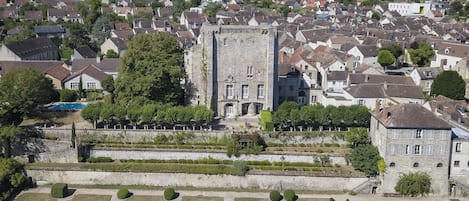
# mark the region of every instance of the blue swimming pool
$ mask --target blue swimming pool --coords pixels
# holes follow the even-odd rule
[[[73,110],[80,110],[87,106],[86,105],[85,103],[56,103],[48,107],[48,110],[56,110],[60,111]]]

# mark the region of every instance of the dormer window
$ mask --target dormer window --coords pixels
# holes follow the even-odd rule
[[[445,50],[445,54],[449,54],[450,52],[450,48],[446,48]]]

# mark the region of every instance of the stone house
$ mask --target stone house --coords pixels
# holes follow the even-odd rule
[[[91,89],[102,89],[101,82],[102,81],[109,75],[105,73],[93,65],[89,65],[74,73],[70,76],[65,79],[64,82],[64,86],[66,89],[77,90],[79,89],[80,81],[81,80],[82,85],[82,89],[86,89],[84,90]]]
[[[380,154],[386,163],[387,168],[381,178],[382,182],[377,191],[383,193],[395,193],[395,186],[401,175],[413,172],[423,172],[430,175],[432,184],[431,188],[433,193],[437,195],[447,195],[449,174],[448,169],[450,155],[451,137],[451,126],[446,122],[422,106],[417,104],[400,104],[373,110],[370,124],[370,134],[373,145],[377,146]]]
[[[100,57],[95,57],[97,58],[85,59],[77,59],[73,60],[73,61],[70,71],[74,74],[89,66],[90,65],[92,65],[96,67],[101,71],[107,74],[108,75],[112,75],[114,79],[116,79],[118,75],[118,69],[120,65],[120,59],[118,58],[106,58],[102,60],[101,61]]]
[[[123,56],[128,48],[127,46],[127,42],[119,38],[108,38],[101,46],[101,53],[106,55],[107,51],[112,50],[116,53],[121,57]]]
[[[357,45],[347,51],[347,54],[357,57],[360,64],[364,63],[369,65],[374,66],[378,64],[377,61],[377,57],[379,48],[377,46],[373,45]]]
[[[413,70],[410,74],[411,79],[412,78],[416,85],[421,87],[423,92],[427,95],[430,95],[431,90],[431,86],[433,82],[433,81],[442,71],[443,70],[439,67],[432,67],[428,68],[417,68]]]
[[[260,110],[266,109],[275,110],[278,103],[277,98],[278,85],[277,80],[278,51],[277,32],[275,27],[265,26],[257,26],[259,27],[231,25],[221,26],[203,25],[200,31],[200,43],[192,47],[185,55],[185,70],[189,76],[186,82],[186,92],[189,96],[189,102],[194,105],[204,105],[214,110],[216,115],[228,118],[233,118],[237,116],[249,114],[251,115],[258,114]]]
[[[67,66],[64,62],[58,61],[0,61],[0,77],[5,74],[22,68],[30,68],[35,71],[39,72],[43,74],[50,79],[51,79],[55,89],[63,89],[63,81],[70,75],[70,71],[68,70]]]
[[[435,51],[435,57],[433,61],[432,59],[430,66],[433,67],[440,67],[444,69],[442,70],[454,70],[455,66],[463,59],[469,57],[469,45],[465,44],[461,44],[446,42],[439,42],[441,43],[437,43],[433,44]]]
[[[48,38],[41,37],[39,38],[32,38],[21,41],[8,44],[0,46],[0,60],[18,61],[23,60],[59,60],[59,50],[53,42]]]
[[[96,58],[97,54],[89,47],[85,45],[86,46],[84,46],[77,48],[74,49],[74,53],[72,57],[72,60],[77,59],[94,58]]]

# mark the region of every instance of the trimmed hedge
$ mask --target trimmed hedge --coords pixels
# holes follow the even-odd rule
[[[117,197],[120,199],[125,199],[129,197],[129,190],[126,188],[121,188],[117,193]]]
[[[62,198],[66,197],[68,190],[68,185],[64,183],[55,183],[51,188],[51,196],[54,198]]]
[[[112,158],[108,157],[91,157],[86,160],[86,161],[90,163],[102,163],[113,162]]]
[[[278,201],[282,200],[283,197],[281,195],[279,191],[275,190],[274,190],[270,192],[269,197],[271,201]]]
[[[296,201],[298,198],[296,194],[293,190],[286,190],[284,193],[285,200],[288,201]]]
[[[167,200],[172,200],[176,198],[177,196],[176,192],[175,192],[174,188],[166,188],[164,191],[164,199]]]
[[[262,129],[265,131],[273,131],[274,129],[274,124],[272,118],[272,113],[270,111],[266,110],[262,110],[260,113],[260,117]]]

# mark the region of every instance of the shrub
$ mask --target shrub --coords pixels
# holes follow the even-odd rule
[[[100,163],[113,162],[113,160],[109,157],[91,157],[86,160],[86,161],[90,163]]]
[[[248,166],[246,161],[234,161],[233,164],[235,172],[235,175],[241,176],[245,176],[245,175],[248,170]]]
[[[64,183],[55,183],[51,188],[51,196],[54,198],[62,198],[66,197],[66,195],[68,191],[68,185]]]
[[[286,190],[284,193],[284,197],[286,201],[296,201],[298,198],[296,194],[293,190]]]
[[[271,190],[269,197],[271,201],[278,201],[282,200],[282,197],[279,191],[275,190],[273,190],[272,192]]]
[[[273,131],[274,125],[272,119],[272,115],[270,111],[266,110],[262,110],[260,113],[260,117],[262,129],[265,131]]]
[[[63,102],[73,102],[77,100],[78,96],[76,92],[73,90],[65,89],[60,91],[60,101]]]
[[[330,198],[329,201],[335,201],[335,199],[334,198]]]
[[[350,191],[349,194],[350,195],[354,196],[358,194],[357,193],[353,191]]]
[[[174,188],[166,188],[164,191],[164,196],[165,200],[172,200],[176,198],[177,196],[176,192],[175,192]]]
[[[129,192],[127,188],[121,188],[117,193],[117,197],[120,199],[125,199],[129,197]]]

